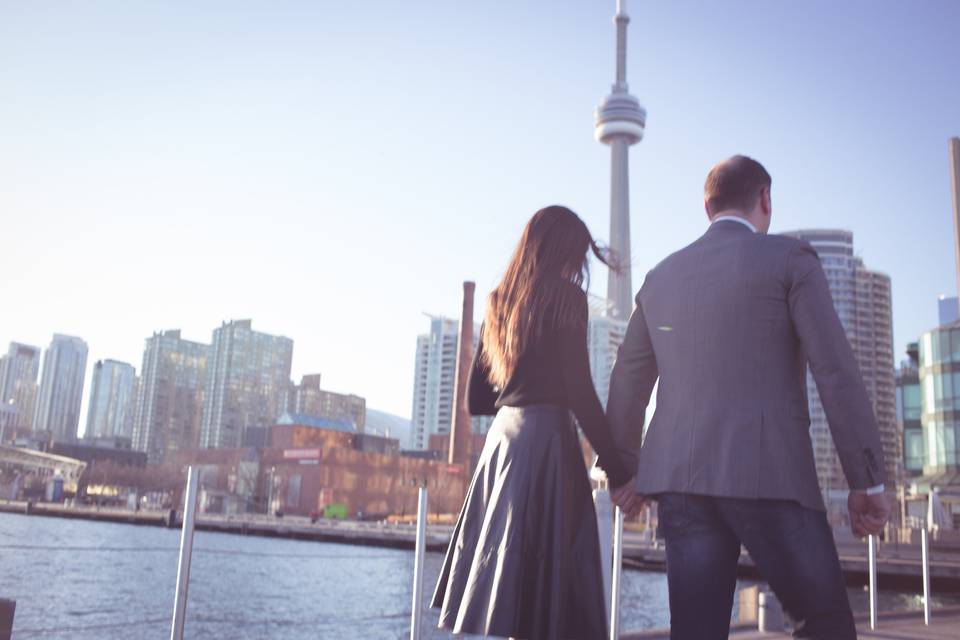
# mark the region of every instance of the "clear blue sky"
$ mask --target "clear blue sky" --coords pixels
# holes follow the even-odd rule
[[[475,279],[481,297],[494,285],[524,222],[541,205],[564,202],[580,213],[600,239],[608,233],[609,150],[592,139],[592,111],[613,82],[613,2],[369,2],[1,3],[0,24],[0,348],[10,339],[47,346],[53,331],[80,335],[90,344],[90,361],[113,357],[140,365],[144,339],[157,329],[181,328],[190,339],[206,341],[223,319],[251,317],[255,328],[295,339],[294,374],[322,372],[326,388],[365,394],[371,407],[410,415],[415,338],[428,324],[421,311],[457,315],[461,280]],[[955,290],[947,153],[947,137],[960,134],[960,3],[950,0],[765,2],[757,1],[631,1],[628,80],[648,112],[647,137],[631,151],[634,283],[663,256],[694,239],[705,227],[700,201],[703,176],[715,161],[737,152],[755,155],[774,174],[774,230],[830,226],[854,230],[856,249],[868,265],[893,277],[895,352],[936,322],[936,295]],[[598,269],[592,289],[605,292],[605,276]]]

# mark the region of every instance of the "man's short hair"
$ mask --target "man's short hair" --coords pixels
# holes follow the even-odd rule
[[[772,182],[771,176],[760,163],[746,156],[736,155],[715,165],[707,175],[704,188],[704,195],[707,208],[711,216],[718,212],[731,209],[747,212],[755,206],[762,190],[771,186]]]

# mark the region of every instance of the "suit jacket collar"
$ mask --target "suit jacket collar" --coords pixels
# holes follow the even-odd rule
[[[732,220],[720,220],[711,224],[707,229],[706,234],[721,233],[740,233],[751,234],[756,233],[747,226],[739,222]]]

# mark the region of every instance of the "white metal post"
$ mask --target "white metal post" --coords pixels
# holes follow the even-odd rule
[[[927,528],[921,529],[922,572],[923,586],[924,621],[926,626],[930,624],[930,614],[931,612],[930,593],[929,540]]]
[[[422,606],[423,578],[424,567],[425,540],[427,520],[428,492],[427,488],[421,487],[418,494],[418,509],[416,539],[413,594],[410,635],[410,640],[420,640]]]
[[[758,630],[765,633],[782,633],[785,629],[783,609],[781,604],[775,594],[771,591],[759,591],[757,598],[757,610]]]
[[[607,619],[610,620],[611,606],[611,577],[613,537],[613,505],[609,492],[606,488],[598,488],[593,493],[598,529],[602,575]],[[601,487],[606,484],[601,483]]]
[[[620,613],[620,600],[622,569],[624,514],[620,508],[616,506],[613,534],[613,552],[610,609],[610,640],[615,640],[619,639]]]
[[[876,544],[877,537],[874,535],[868,535],[868,559],[869,581],[870,629],[875,630],[877,626],[877,578],[876,555],[877,551]]]
[[[192,551],[196,506],[198,489],[199,471],[198,467],[190,466],[188,470],[181,538],[174,611],[170,639],[175,640],[182,640],[184,635],[184,629]]]

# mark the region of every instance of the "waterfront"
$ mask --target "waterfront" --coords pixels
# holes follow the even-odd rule
[[[409,622],[413,553],[403,550],[202,532],[196,534],[186,630],[189,638],[406,638]],[[0,596],[17,600],[14,638],[83,638],[111,640],[137,636],[142,640],[168,637],[176,569],[178,531],[155,527],[7,514],[0,514]],[[662,627],[668,625],[666,578],[660,573],[629,571],[624,572],[624,630]],[[882,609],[919,607],[915,596],[881,593]],[[428,554],[425,599],[429,597],[442,558],[439,552]],[[449,638],[449,634],[434,630],[437,612],[429,611],[425,619],[430,638]],[[866,601],[863,591],[851,590],[855,608],[862,610]],[[960,598],[938,598],[938,604],[957,604]]]

